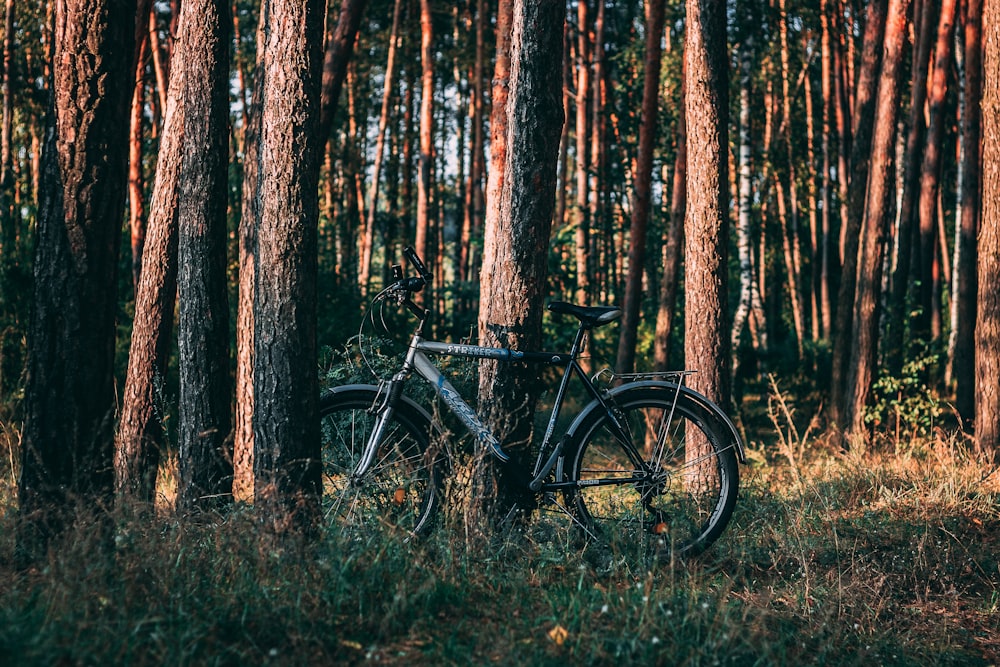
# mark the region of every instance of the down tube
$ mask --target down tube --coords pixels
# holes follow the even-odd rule
[[[485,447],[498,459],[505,462],[510,460],[510,456],[502,449],[498,440],[489,428],[483,424],[474,410],[464,401],[459,393],[422,352],[416,351],[413,361],[415,370],[433,386],[436,392],[450,409],[466,426],[480,444]]]

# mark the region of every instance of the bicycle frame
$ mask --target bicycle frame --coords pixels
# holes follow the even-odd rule
[[[544,484],[544,480],[556,465],[568,439],[567,435],[553,446],[552,440],[571,376],[578,375],[590,396],[611,416],[618,439],[639,470],[645,470],[646,465],[601,392],[593,384],[577,361],[586,333],[585,327],[579,327],[570,353],[512,350],[508,348],[457,344],[424,340],[421,334],[423,323],[421,318],[421,323],[412,337],[402,367],[387,384],[386,398],[375,410],[379,416],[363,455],[353,477],[360,480],[369,468],[381,443],[385,428],[392,416],[394,405],[402,393],[403,383],[415,372],[431,385],[437,395],[465,426],[478,442],[495,458],[519,474],[524,485],[534,492],[563,488],[566,484]],[[565,368],[539,451],[538,458],[530,475],[512,460],[492,431],[426,354],[504,361],[523,361]]]

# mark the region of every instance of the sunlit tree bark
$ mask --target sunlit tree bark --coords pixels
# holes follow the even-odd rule
[[[983,150],[982,190],[983,194],[982,219],[978,239],[978,290],[975,341],[976,360],[975,367],[977,405],[975,420],[975,434],[979,449],[995,460],[1000,452],[1000,385],[996,382],[1000,374],[1000,292],[996,289],[1000,276],[1000,3],[996,0],[985,0],[982,17],[984,74],[982,101],[982,128]]]
[[[685,228],[685,365],[698,371],[691,379],[692,386],[722,405],[728,405],[730,399],[729,368],[727,275],[728,271],[728,195],[727,186],[728,106],[725,2],[721,0],[686,0],[687,24],[685,43],[686,88],[685,109],[688,142],[687,201]]]

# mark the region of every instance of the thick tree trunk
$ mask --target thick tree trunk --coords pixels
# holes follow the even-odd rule
[[[229,50],[231,23],[228,0],[184,0],[180,24],[182,32],[175,58],[174,72],[183,67],[184,143],[178,198],[179,231],[178,242],[178,283],[179,305],[178,334],[180,388],[178,442],[180,483],[179,504],[184,511],[213,507],[232,499],[233,478],[231,388],[229,372],[229,321],[226,272],[229,117]]]
[[[562,105],[562,35],[567,6],[560,0],[514,0],[510,9],[501,1],[498,26],[510,25],[509,42],[498,31],[498,54],[494,88],[505,87],[509,96],[494,111],[494,117],[503,114],[504,146],[517,146],[519,150],[502,153],[502,163],[493,155],[486,222],[483,269],[481,273],[479,335],[482,344],[507,346],[514,349],[539,349],[541,340],[542,303],[545,287],[550,226],[555,205],[556,162],[564,113]],[[480,408],[498,439],[515,454],[529,441],[537,389],[535,367],[519,368],[487,361],[481,364],[479,390]],[[475,476],[482,487],[471,510],[469,527],[488,526],[498,505],[495,468],[481,451]]]
[[[651,211],[653,156],[657,133],[660,71],[661,41],[665,16],[664,3],[659,0],[647,0],[644,5],[646,9],[646,32],[643,97],[636,172],[632,198],[632,219],[629,234],[630,242],[628,260],[628,271],[625,287],[623,318],[617,355],[616,368],[619,373],[628,373],[634,370],[636,341],[642,294],[641,288],[644,269],[647,229]]]
[[[34,270],[33,310],[28,331],[27,380],[23,404],[24,422],[18,495],[23,524],[20,545],[26,558],[39,557],[49,537],[64,526],[72,503],[80,502],[94,509],[111,501],[113,488],[114,355],[118,260],[127,183],[129,108],[132,94],[135,2],[108,3],[104,0],[62,0],[55,5],[52,99],[45,142]]]
[[[984,80],[982,102],[982,122],[983,156],[982,187],[983,197],[981,226],[978,243],[978,291],[975,342],[976,359],[975,364],[977,407],[975,419],[975,431],[978,447],[995,461],[1000,453],[1000,385],[996,382],[1000,374],[1000,291],[996,287],[1000,278],[1000,3],[996,0],[985,0],[982,18],[984,50]]]
[[[253,182],[245,191],[253,197],[243,208],[256,231],[253,298],[253,424],[255,499],[269,530],[280,533],[291,527],[308,528],[317,518],[320,484],[320,459],[317,408],[318,398],[316,328],[318,177],[322,145],[317,134],[322,56],[322,1],[266,0],[261,9],[263,42],[258,45],[254,112],[258,118],[256,170],[245,172]]]
[[[872,145],[871,175],[869,181],[865,222],[862,234],[856,295],[854,301],[854,322],[850,347],[852,351],[841,415],[841,426],[849,436],[860,438],[865,436],[864,411],[870,399],[875,374],[885,241],[895,213],[895,158],[896,122],[898,112],[910,0],[890,0],[885,31],[883,68],[877,97],[875,127]]]
[[[730,402],[729,369],[727,273],[728,227],[727,157],[728,135],[728,106],[725,2],[721,0],[686,0],[688,26],[685,47],[687,93],[685,103],[688,143],[687,207],[685,221],[685,362],[687,367],[699,370],[691,379],[692,386],[725,407]]]

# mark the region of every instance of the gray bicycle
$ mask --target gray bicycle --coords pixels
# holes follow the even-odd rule
[[[404,392],[414,374],[426,381],[443,404],[501,466],[501,483],[513,485],[527,508],[553,508],[587,538],[647,540],[659,550],[680,556],[702,552],[722,534],[732,515],[738,497],[739,463],[746,462],[743,443],[731,420],[715,403],[683,384],[690,371],[615,376],[607,371],[589,379],[578,362],[588,332],[620,319],[619,308],[554,302],[547,307],[551,313],[575,318],[579,323],[571,349],[563,354],[428,341],[422,336],[428,313],[411,298],[428,284],[431,276],[412,248],[403,251],[417,275],[405,276],[400,265],[393,266],[393,282],[374,297],[371,312],[390,303],[405,308],[419,320],[405,354],[391,379],[376,384],[349,384],[330,389],[320,398],[325,506],[328,514],[340,529],[357,532],[386,529],[409,539],[429,532],[443,504],[445,480],[452,470],[446,447],[439,446],[444,428],[426,407]],[[542,364],[563,370],[533,468],[516,462],[434,362],[441,356]],[[557,434],[557,428],[572,377],[578,378],[590,400]]]

